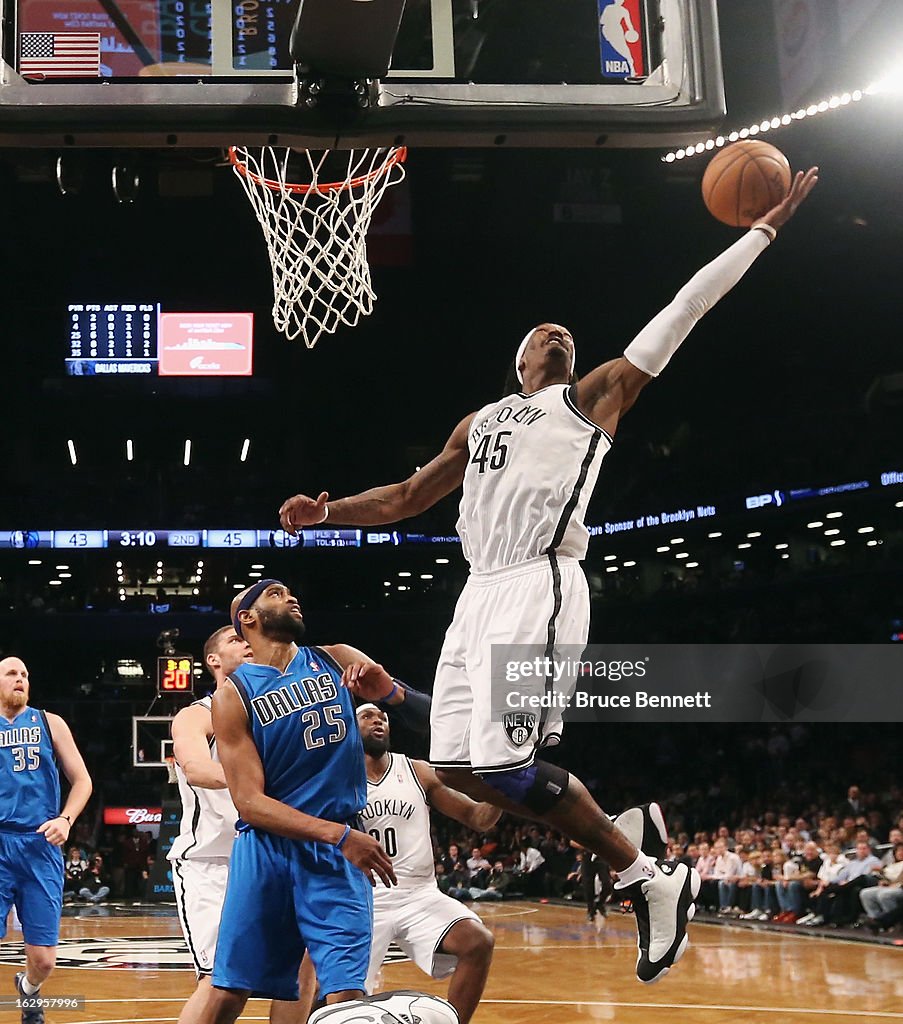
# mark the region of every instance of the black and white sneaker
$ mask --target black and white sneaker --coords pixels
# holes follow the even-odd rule
[[[21,1018],[21,1024],[44,1024],[45,1018],[44,1012],[42,1008],[29,1006],[29,1002],[36,999],[40,994],[40,989],[29,997],[24,991],[22,984],[25,978],[25,972],[18,972],[15,976],[15,985],[19,999],[22,1001]]]
[[[680,960],[688,944],[687,925],[695,914],[694,899],[698,894],[701,883],[699,873],[682,863],[670,861],[658,861],[653,878],[637,882],[621,891],[630,896],[637,921],[639,954],[636,969],[638,979],[647,985],[658,981]]]
[[[653,860],[662,860],[666,855],[668,840],[667,829],[662,809],[658,803],[652,802],[628,809],[613,817],[612,821],[637,848]]]

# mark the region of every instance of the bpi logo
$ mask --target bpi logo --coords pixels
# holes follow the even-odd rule
[[[785,503],[786,499],[786,495],[778,489],[770,493],[746,497],[745,504],[748,510],[771,506],[779,507]]]
[[[640,0],[598,0],[601,56],[601,70],[604,78],[622,80],[636,78],[643,78],[647,75],[642,44],[643,14]]]
[[[513,712],[505,715],[503,720],[505,731],[512,742],[518,746],[524,745],[531,738],[536,722],[536,716],[530,713],[518,712]]]
[[[368,532],[366,535],[366,540],[368,544],[390,544],[397,547],[401,542],[401,535],[397,532],[392,532]]]

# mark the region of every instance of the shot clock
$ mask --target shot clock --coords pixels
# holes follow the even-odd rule
[[[191,655],[177,654],[159,656],[157,660],[157,691],[159,696],[169,696],[193,693],[194,679],[194,662]]]

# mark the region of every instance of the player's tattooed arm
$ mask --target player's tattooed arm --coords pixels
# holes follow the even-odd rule
[[[465,795],[443,784],[432,767],[423,761],[415,760],[411,762],[431,806],[446,816],[479,833],[486,832],[497,823],[502,813],[501,809],[487,803],[477,802]]]
[[[328,492],[321,492],[316,499],[300,494],[286,500],[279,510],[281,526],[288,532],[294,534],[298,528],[323,523],[362,526],[388,524],[419,514],[456,489],[462,483],[468,459],[468,436],[472,413],[458,424],[442,451],[428,463],[404,481],[373,488],[352,496],[329,502]]]
[[[192,705],[179,711],[172,722],[173,753],[190,786],[206,789],[226,789],[225,775],[221,764],[214,761],[210,751],[209,740],[212,733],[211,715],[203,705]]]
[[[213,727],[230,794],[239,816],[252,827],[293,839],[321,842],[340,847],[343,855],[373,881],[373,871],[387,885],[395,884],[396,880],[391,860],[373,837],[349,828],[344,824],[308,815],[266,795],[264,769],[250,730],[245,708],[235,688],[228,684],[215,693],[212,703]]]

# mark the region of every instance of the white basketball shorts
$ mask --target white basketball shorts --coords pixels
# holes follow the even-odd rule
[[[480,920],[479,916],[462,903],[442,893],[434,883],[409,890],[394,888],[374,894],[374,921],[370,963],[366,983],[366,993],[372,994],[381,967],[390,943],[395,941],[424,973],[435,979],[442,979],[453,973],[457,963],[457,957],[438,952],[443,939],[453,925],[462,920]]]
[[[177,859],[171,862],[174,888],[180,922],[198,977],[212,974],[216,946],[228,875],[229,859]]]
[[[589,627],[589,589],[579,561],[572,558],[553,559],[547,556],[509,568],[470,576],[460,597],[440,655],[432,697],[430,761],[437,768],[471,768],[478,773],[526,768],[533,762],[537,748],[558,743],[562,732],[562,709],[553,707],[534,712],[515,709],[502,720],[491,722],[491,646],[516,644],[541,646],[549,658],[556,658],[562,645],[586,646]],[[575,681],[562,679],[561,689]]]

